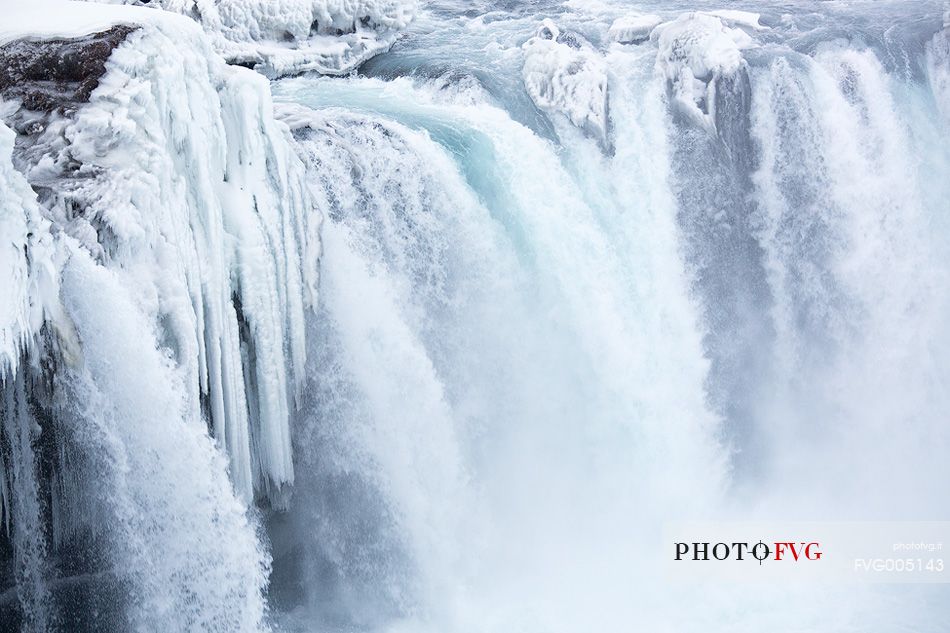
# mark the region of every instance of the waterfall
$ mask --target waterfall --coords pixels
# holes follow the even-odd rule
[[[891,515],[901,511],[929,514],[926,487],[940,478],[936,446],[947,446],[939,412],[950,395],[940,382],[949,356],[941,322],[946,314],[946,264],[941,237],[941,207],[947,184],[930,176],[946,165],[946,150],[938,140],[946,133],[935,118],[932,99],[916,68],[910,82],[888,72],[873,50],[846,49],[823,52],[814,58],[776,57],[756,70],[752,132],[762,157],[754,175],[758,235],[773,297],[772,320],[776,327],[774,412],[767,414],[778,442],[812,452],[823,476],[834,475],[852,495],[873,487],[878,500],[862,499],[857,505],[862,511]],[[917,472],[879,468],[884,463],[896,465],[914,458]],[[813,445],[818,420],[825,430],[820,446]],[[810,475],[792,470],[781,475],[801,480]],[[918,488],[920,495],[905,495],[904,485]]]
[[[286,106],[281,117],[293,127],[324,193],[327,207],[320,293],[324,307],[319,319],[310,406],[296,448],[305,474],[275,543],[275,569],[281,569],[283,547],[294,570],[274,588],[286,600],[295,585],[309,587],[311,604],[342,593],[329,607],[356,602],[349,615],[365,626],[366,611],[386,592],[385,609],[413,617],[449,599],[461,573],[476,585],[503,568],[505,582],[540,583],[564,563],[552,554],[561,542],[593,537],[621,545],[635,512],[693,511],[721,493],[726,467],[716,436],[716,420],[703,403],[705,364],[684,276],[678,265],[674,217],[625,197],[638,187],[671,212],[675,204],[661,167],[605,198],[588,201],[552,147],[489,104],[441,103],[432,87],[361,79],[332,84],[305,80],[285,80],[277,89],[280,100],[320,108],[318,117],[298,106]],[[645,144],[666,141],[645,128],[664,115],[659,99],[647,112],[630,111],[631,140],[619,143],[617,173],[635,169]],[[668,239],[668,253],[643,254],[649,236]],[[280,542],[311,529],[317,535],[310,546]],[[594,140],[583,157],[610,171]],[[653,496],[645,481],[666,481],[662,495]],[[368,112],[381,89],[388,95],[380,111]],[[671,387],[655,390],[645,372]],[[658,95],[663,85],[646,77],[647,85]],[[475,550],[489,564],[471,565]],[[654,342],[668,340],[660,355]]]
[[[407,37],[396,40],[413,12],[410,4],[287,2],[269,12],[235,3],[161,3],[162,9],[78,4],[79,24],[21,9],[20,30],[0,26],[0,97],[0,282],[9,301],[0,309],[0,631],[553,631],[944,631],[949,614],[946,585],[687,585],[664,578],[664,525],[681,520],[945,520],[950,362],[947,201],[950,197],[950,14],[934,1],[720,5],[612,2],[464,3],[442,0],[419,4]],[[94,87],[67,76],[76,51],[93,51]],[[220,57],[266,73],[315,67],[328,73],[269,79]],[[47,60],[50,78],[27,73],[34,56]],[[391,45],[347,76],[334,76]]]

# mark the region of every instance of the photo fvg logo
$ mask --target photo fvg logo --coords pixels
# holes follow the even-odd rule
[[[656,553],[661,558],[666,578],[673,582],[718,581],[754,582],[815,582],[950,583],[950,565],[944,559],[944,543],[950,543],[950,522],[931,521],[917,522],[888,522],[866,521],[836,522],[731,522],[701,521],[669,523],[665,525]]]
[[[822,559],[821,543],[817,541],[774,541],[769,543],[760,540],[753,544],[746,542],[675,542],[675,561],[725,561],[729,560],[742,561],[748,560],[755,561],[760,565],[767,561],[789,561],[793,562],[808,561],[818,561]]]

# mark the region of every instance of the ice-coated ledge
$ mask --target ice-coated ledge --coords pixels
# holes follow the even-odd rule
[[[624,44],[636,44],[649,39],[651,31],[663,21],[659,16],[650,14],[632,13],[614,20],[608,31],[608,40]]]
[[[575,126],[598,141],[605,150],[609,147],[608,132],[608,84],[606,67],[601,54],[579,34],[563,32],[550,20],[546,18],[539,27],[535,35],[523,44],[524,64],[522,72],[525,88],[533,101],[540,109],[549,113],[563,115]]]
[[[142,0],[87,0],[97,2],[141,5],[187,16],[199,22],[208,34],[216,50],[230,62],[250,66],[271,78],[310,71],[333,75],[348,73],[368,59],[389,49],[413,18],[416,7],[416,0],[155,0],[147,3]]]
[[[758,15],[732,11],[720,16],[707,13],[686,13],[653,29],[649,38],[657,44],[657,67],[669,83],[673,102],[682,113],[700,125],[712,130],[716,128],[715,106],[717,85],[720,78],[735,75],[745,63],[742,56],[743,50],[754,46],[754,40],[744,29],[726,25],[733,23],[748,27],[758,26]]]

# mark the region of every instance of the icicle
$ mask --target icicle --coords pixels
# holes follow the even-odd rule
[[[3,300],[0,304],[0,378],[16,373],[21,354],[37,332],[42,322],[44,305],[54,306],[57,292],[56,276],[54,271],[52,238],[49,234],[49,223],[42,218],[34,193],[22,175],[14,169],[11,160],[14,138],[13,131],[0,122],[0,235],[3,241],[0,245],[0,285],[4,290]]]

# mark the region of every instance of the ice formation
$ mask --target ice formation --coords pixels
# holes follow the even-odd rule
[[[597,140],[605,149],[608,145],[608,85],[606,67],[600,54],[580,34],[563,32],[551,20],[547,19],[542,22],[535,35],[523,44],[524,62],[522,73],[525,86],[530,97],[539,108],[547,112],[564,115],[572,124]]]
[[[705,11],[699,13],[719,18],[726,25],[732,27],[744,27],[756,30],[760,30],[765,28],[760,23],[760,14],[746,11],[726,9],[719,9],[721,10]]]
[[[663,21],[660,17],[652,14],[633,13],[616,19],[611,25],[608,32],[608,40],[625,44],[633,44],[642,42],[649,39],[651,31]]]
[[[712,130],[716,130],[716,114],[715,109],[718,83],[723,78],[734,78],[743,66],[742,50],[753,46],[754,41],[744,29],[725,26],[723,20],[747,24],[753,21],[758,25],[758,16],[739,12],[732,12],[722,17],[704,13],[686,13],[672,21],[661,24],[654,29],[650,37],[657,45],[657,67],[669,82],[674,102],[684,114],[697,123]]]
[[[251,66],[270,77],[309,71],[335,75],[348,73],[369,58],[390,48],[400,33],[410,23],[415,11],[415,0],[167,0],[92,0],[99,1],[154,6],[197,19],[209,35],[216,50],[231,62]]]
[[[304,311],[315,301],[318,214],[311,207],[302,164],[291,146],[287,129],[273,119],[267,80],[248,70],[226,65],[211,49],[197,25],[177,16],[121,7],[118,14],[105,10],[89,29],[129,20],[142,24],[108,57],[107,70],[86,104],[70,104],[71,114],[8,108],[8,119],[23,131],[19,157],[30,183],[44,191],[45,212],[55,229],[75,240],[102,264],[116,271],[161,332],[166,346],[188,378],[190,407],[206,410],[215,436],[228,452],[235,489],[249,502],[255,493],[277,493],[294,479],[288,422],[304,361]],[[36,323],[36,308],[28,313],[20,301],[7,318],[23,325],[4,333],[4,356],[10,365],[14,338],[25,336],[27,323]],[[24,254],[14,254],[19,292],[25,296],[29,269]],[[29,215],[17,219],[19,234],[40,215],[28,207]],[[69,28],[53,19],[44,28],[57,36]],[[46,245],[50,236],[34,230],[34,240]]]
[[[0,248],[0,285],[4,290],[4,300],[0,306],[0,376],[16,373],[21,355],[39,332],[47,309],[57,305],[58,281],[54,261],[54,245],[48,222],[42,216],[33,191],[20,173],[14,169],[11,160],[15,133],[0,122],[0,235],[4,236]]]
[[[280,506],[294,478],[289,418],[297,405],[305,360],[305,316],[316,300],[319,210],[314,208],[305,170],[287,127],[274,119],[268,80],[251,70],[226,64],[197,24],[176,14],[133,7],[45,4],[11,8],[13,16],[0,31],[0,118],[0,234],[0,280],[6,297],[0,310],[0,390],[3,419],[0,458],[0,515],[13,546],[22,625],[44,631],[62,591],[45,559],[50,552],[107,520],[109,529],[89,542],[110,539],[103,558],[115,558],[120,582],[129,582],[127,626],[163,622],[180,631],[253,631],[262,626],[269,559],[245,513],[254,499]],[[86,467],[112,492],[104,496],[84,487]],[[101,594],[96,573],[73,584]],[[40,459],[42,446],[58,446],[59,460]]]

